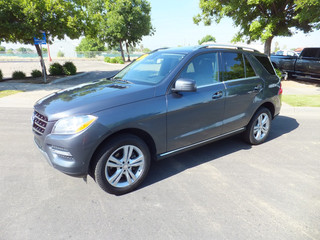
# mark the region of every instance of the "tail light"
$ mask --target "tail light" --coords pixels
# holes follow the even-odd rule
[[[278,93],[278,95],[281,95],[283,92],[282,85],[280,81],[280,87]]]

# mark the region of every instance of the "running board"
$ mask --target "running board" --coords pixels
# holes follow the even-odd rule
[[[184,147],[167,152],[160,154],[158,158],[159,159],[166,157],[167,157],[170,155],[175,154],[179,152],[185,151],[196,147],[200,145],[203,145],[210,142],[216,141],[216,140],[224,138],[241,132],[246,129],[244,127],[237,130],[220,135],[212,138],[195,143]]]

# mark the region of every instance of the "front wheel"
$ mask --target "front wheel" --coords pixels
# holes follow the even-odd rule
[[[127,134],[123,134],[113,139],[102,149],[101,154],[98,155],[97,163],[95,169],[95,179],[101,188],[107,192],[112,194],[119,195],[127,193],[133,190],[143,181],[147,174],[150,167],[150,153],[148,147],[145,142],[136,136]]]
[[[244,138],[247,142],[251,144],[256,145],[260,144],[264,142],[268,136],[271,128],[271,115],[270,111],[266,108],[260,108],[255,114],[249,123],[245,132],[244,133]]]

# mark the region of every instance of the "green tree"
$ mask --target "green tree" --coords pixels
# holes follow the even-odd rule
[[[202,43],[209,42],[216,42],[215,36],[214,38],[212,35],[206,35],[206,36],[202,38],[202,39],[198,41],[198,44],[201,45]]]
[[[5,52],[6,50],[6,48],[0,45],[0,52]]]
[[[81,40],[80,44],[76,47],[76,51],[79,52],[84,52],[86,58],[87,57],[91,58],[95,57],[96,53],[95,52],[101,51],[105,51],[106,49],[105,44],[98,39],[94,39],[89,37],[86,37]]]
[[[72,39],[79,38],[87,26],[86,21],[88,17],[83,9],[85,9],[84,3],[87,1],[75,0],[67,0],[69,1],[57,0],[54,1],[50,0],[16,0],[12,1],[6,0],[0,0],[0,41],[28,44],[34,44],[33,37],[42,38],[41,30],[46,33],[48,42],[52,42],[54,38],[63,39],[66,35]],[[35,45],[38,54],[41,58],[41,63],[45,73],[45,67],[39,45]]]
[[[29,48],[21,47],[17,49],[17,52],[22,53],[29,53],[33,51]]]
[[[275,53],[280,50],[280,47],[278,42],[275,42],[274,50],[274,54]]]
[[[233,42],[238,42],[245,39],[248,43],[257,40],[262,40],[264,43],[264,52],[270,56],[271,45],[272,39],[276,36],[292,36],[297,29],[307,33],[316,29],[320,29],[320,0],[288,0],[284,1],[276,0],[252,0],[244,1],[232,0],[228,1],[222,0],[200,0],[201,13],[194,17],[194,22],[198,24],[201,20],[206,25],[210,25],[213,20],[219,23],[224,16],[232,18],[236,26],[240,27],[239,31],[233,39]]]
[[[101,40],[99,41],[108,43],[109,48],[120,47],[121,54],[124,61],[125,61],[123,49],[123,45],[125,45],[127,52],[129,61],[130,61],[129,48],[131,46],[135,47],[141,40],[143,36],[149,35],[153,34],[154,30],[152,26],[150,14],[151,8],[149,2],[145,0],[98,0],[94,1],[90,1],[88,8],[92,27],[89,33],[92,37],[97,37]]]

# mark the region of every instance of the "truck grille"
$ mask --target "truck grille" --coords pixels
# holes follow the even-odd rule
[[[45,116],[35,111],[33,117],[33,125],[32,127],[34,132],[40,135],[44,135],[42,134],[44,133],[48,122],[48,118]]]

